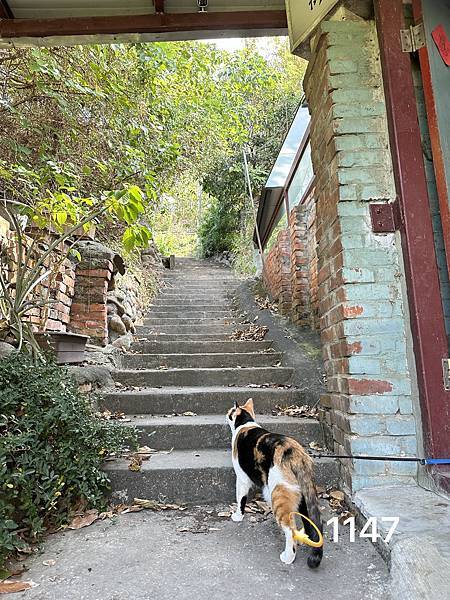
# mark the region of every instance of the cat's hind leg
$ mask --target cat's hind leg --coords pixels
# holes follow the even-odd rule
[[[296,552],[297,542],[293,539],[292,524],[292,513],[296,511],[299,503],[300,493],[295,487],[289,484],[279,483],[274,488],[272,492],[272,505],[273,513],[278,523],[281,527],[285,535],[285,549],[280,555],[280,560],[286,564],[292,564],[296,557]]]
[[[235,512],[231,514],[231,519],[236,522],[240,522],[243,520],[246,503],[248,494],[252,486],[251,480],[247,478],[247,479],[237,476],[236,481],[236,495],[237,507]]]

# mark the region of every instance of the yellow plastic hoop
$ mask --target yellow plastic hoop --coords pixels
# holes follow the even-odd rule
[[[299,543],[307,545],[311,547],[317,548],[322,547],[324,543],[322,533],[314,522],[303,514],[297,512],[293,512],[289,515],[294,521],[294,526],[291,528],[293,533],[293,539]],[[319,540],[316,542],[310,539],[310,538],[305,532],[304,528],[298,531],[295,527],[295,520],[294,515],[297,515],[308,521],[313,527],[318,534]]]

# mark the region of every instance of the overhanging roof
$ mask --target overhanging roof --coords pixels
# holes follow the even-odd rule
[[[4,46],[9,44],[22,45],[66,45],[70,44],[175,40],[266,35],[284,35],[288,32],[284,0],[209,0],[207,11],[199,14],[196,0],[0,0],[0,44]]]
[[[265,244],[273,228],[276,224],[276,219],[277,213],[283,201],[283,192],[298,156],[299,150],[307,132],[309,127],[310,117],[308,108],[300,106],[298,109],[275,162],[267,181],[261,193],[258,209],[257,218],[257,224],[263,245]],[[257,240],[255,232],[254,238],[255,244]]]

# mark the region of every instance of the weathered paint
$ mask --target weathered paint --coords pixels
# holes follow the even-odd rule
[[[428,456],[437,457],[448,456],[450,452],[450,393],[444,390],[442,371],[442,361],[448,354],[431,218],[414,91],[410,57],[402,52],[398,32],[405,26],[402,0],[374,0],[388,113],[390,138],[396,185],[402,217],[402,226],[401,230],[408,289],[415,358],[420,396],[425,450]]]

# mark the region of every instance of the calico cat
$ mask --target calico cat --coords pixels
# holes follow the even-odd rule
[[[237,508],[231,517],[234,522],[242,522],[248,494],[252,487],[261,488],[266,501],[271,507],[277,522],[281,527],[285,535],[285,549],[280,555],[280,560],[287,565],[293,563],[296,556],[296,543],[293,538],[292,527],[292,512],[299,512],[310,518],[322,533],[323,529],[314,480],[312,460],[297,441],[287,436],[271,433],[256,424],[253,400],[249,399],[244,405],[240,406],[236,403],[227,413],[227,421],[232,431],[232,459],[236,477],[236,490]],[[317,568],[322,560],[323,548],[313,548],[306,562],[310,568]],[[306,534],[314,541],[318,540],[318,534],[307,520],[303,519]]]

